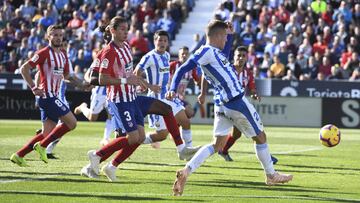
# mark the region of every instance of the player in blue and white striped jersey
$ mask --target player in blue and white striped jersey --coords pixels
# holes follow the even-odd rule
[[[186,165],[183,169],[177,171],[177,178],[174,183],[173,188],[174,195],[182,195],[185,184],[188,176],[192,173],[209,157],[224,147],[226,140],[228,129],[234,126],[248,137],[253,139],[255,143],[255,149],[257,157],[261,163],[266,175],[266,185],[274,185],[278,183],[284,183],[292,180],[293,175],[281,174],[275,171],[266,140],[266,137],[260,117],[253,105],[249,103],[244,94],[244,90],[239,80],[237,80],[237,74],[234,68],[230,63],[222,50],[225,46],[227,39],[228,24],[217,20],[210,22],[206,30],[207,44],[199,48],[192,57],[176,71],[171,83],[170,90],[165,97],[172,99],[175,95],[176,90],[184,73],[189,71],[197,65],[200,65],[206,80],[214,87],[219,98],[219,102],[215,106],[214,131],[214,143],[203,146]]]
[[[170,77],[170,54],[166,50],[168,46],[169,41],[169,37],[167,31],[160,30],[155,33],[154,38],[155,49],[144,55],[134,71],[138,76],[145,74],[148,83],[152,85],[156,85],[162,87],[158,94],[150,90],[148,92],[148,96],[151,97],[156,98],[166,103],[172,107],[172,110],[178,123],[182,128],[181,132],[181,136],[185,143],[186,147],[192,147],[192,136],[190,126],[190,121],[186,114],[182,103],[179,99],[175,99],[170,101],[164,98],[166,94]],[[162,116],[151,114],[153,115],[149,115],[149,124],[151,128],[156,128],[156,133],[152,134],[147,134],[144,143],[150,143],[163,140],[168,135],[168,131],[165,125],[164,120]]]

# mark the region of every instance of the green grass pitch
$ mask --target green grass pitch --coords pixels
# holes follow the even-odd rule
[[[173,197],[171,188],[175,177],[175,171],[184,166],[185,162],[178,160],[174,144],[170,138],[161,143],[161,149],[154,149],[147,145],[142,146],[125,162],[121,164],[117,172],[118,182],[111,183],[103,176],[99,179],[88,179],[79,175],[80,168],[88,163],[86,154],[88,150],[99,148],[99,142],[102,137],[104,123],[100,122],[91,123],[87,122],[79,122],[77,128],[70,133],[65,135],[54,151],[60,159],[56,160],[49,160],[48,165],[41,161],[36,153],[32,152],[26,158],[30,167],[22,168],[10,162],[8,158],[32,137],[36,129],[40,127],[40,121],[18,121],[0,120],[0,202],[122,202],[128,201],[137,202],[269,202],[360,202],[360,130],[352,130],[340,129],[342,134],[341,144],[333,148],[322,147],[318,139],[318,128],[290,128],[266,127],[270,149],[273,154],[279,159],[276,169],[285,173],[290,173],[294,175],[294,180],[287,184],[269,187],[264,184],[264,173],[254,154],[254,147],[250,139],[243,137],[234,145],[230,152],[235,162],[226,162],[216,154],[210,158],[193,174],[189,178],[182,197]],[[198,125],[192,125],[193,141],[196,146],[208,143],[212,140],[212,126]]]

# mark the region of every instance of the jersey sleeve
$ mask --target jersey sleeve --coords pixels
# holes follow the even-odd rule
[[[253,72],[249,69],[245,70],[247,71],[247,74],[249,79],[247,87],[248,87],[250,91],[256,91],[256,87],[255,80],[253,74]]]
[[[102,73],[109,74],[113,73],[113,68],[115,60],[115,56],[116,55],[112,54],[110,50],[106,50],[100,59],[100,68],[99,73]]]
[[[211,49],[208,47],[203,47],[199,49],[190,57],[189,61],[190,60],[201,66],[201,65],[205,65],[211,63]]]
[[[72,69],[72,64],[69,63],[71,63],[65,51],[62,51],[63,54],[65,58],[64,73],[65,74],[70,74],[70,75],[74,74],[73,67]]]
[[[174,61],[170,62],[170,74],[171,76],[174,75],[174,74],[176,70],[177,61]]]
[[[147,54],[143,56],[137,66],[138,66],[139,69],[143,71],[149,68],[150,66],[151,68],[152,63],[151,65],[152,61],[151,63],[152,60],[150,59],[151,55],[149,54]]]
[[[43,64],[48,56],[48,52],[47,49],[42,49],[40,50],[34,54],[32,58],[28,60],[29,65],[33,68],[35,68],[37,65],[42,64]]]

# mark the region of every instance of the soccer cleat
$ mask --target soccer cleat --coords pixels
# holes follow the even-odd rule
[[[14,154],[11,155],[10,160],[12,162],[20,166],[21,167],[25,167],[29,166],[23,158],[23,157],[18,156],[15,152]]]
[[[34,144],[33,149],[37,152],[39,153],[40,157],[40,158],[44,163],[48,163],[48,160],[46,152],[46,148],[42,147],[40,144],[40,142],[38,142]]]
[[[91,168],[90,164],[89,164],[85,166],[81,169],[80,174],[82,176],[84,176],[90,178],[99,178],[99,176],[93,172],[92,168]]]
[[[84,102],[82,103],[74,109],[74,114],[76,115],[80,115],[78,114],[82,113],[81,108],[81,106],[83,106],[87,107],[87,104]]]
[[[233,160],[228,153],[224,153],[221,151],[219,151],[218,154],[224,158],[226,162],[227,161],[232,162]]]
[[[189,175],[187,170],[185,167],[184,169],[178,170],[176,174],[176,179],[173,185],[173,195],[176,196],[180,196],[184,193],[183,192],[187,179],[188,175]]]
[[[184,149],[182,151],[178,152],[178,156],[180,160],[184,160],[189,161],[194,155],[201,147],[202,146],[199,146],[195,147],[184,147]]]
[[[273,165],[277,165],[276,164],[278,161],[278,159],[271,155],[271,160],[272,158]]]
[[[110,141],[110,139],[104,139],[106,138],[102,139],[100,142],[100,145],[103,146],[107,145]]]
[[[152,148],[157,149],[161,148],[160,147],[160,142],[154,142],[150,144],[152,147]]]
[[[90,166],[93,171],[96,175],[99,175],[100,174],[99,170],[100,160],[102,158],[97,155],[96,154],[96,150],[91,150],[87,152],[90,163]]]
[[[47,153],[47,158],[50,159],[57,159],[59,158],[53,155],[55,154],[51,153]]]
[[[113,166],[111,166],[111,162],[109,162],[109,163],[103,166],[101,170],[108,179],[111,182],[115,182],[117,179],[116,174],[116,170],[117,168]]]
[[[286,183],[292,180],[293,179],[293,175],[289,174],[281,174],[277,172],[276,172],[272,175],[267,175],[265,183],[270,186],[275,185],[279,183]]]

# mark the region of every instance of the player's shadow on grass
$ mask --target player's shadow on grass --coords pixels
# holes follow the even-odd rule
[[[234,180],[225,180],[215,179],[217,180],[199,181],[189,181],[188,185],[194,185],[204,187],[216,187],[235,188],[239,188],[243,189],[246,188],[254,190],[267,190],[285,192],[297,192],[310,193],[308,192],[317,193],[328,193],[329,189],[324,188],[324,189],[319,188],[319,189],[314,188],[310,189],[311,188],[305,188],[301,186],[293,185],[291,185],[291,183],[283,185],[278,185],[271,187],[267,186],[264,182],[254,182],[250,181]],[[342,193],[345,194],[355,194],[353,193]]]
[[[360,169],[358,168],[353,168],[339,167],[335,167],[325,166],[327,167],[321,166],[317,166],[311,165],[313,166],[307,165],[298,165],[284,164],[280,164],[283,166],[293,167],[300,168],[304,168],[317,169],[334,170],[350,170],[360,172]]]
[[[125,195],[121,195],[119,191],[119,195],[103,194],[105,195],[97,194],[90,194],[78,193],[74,193],[68,192],[70,193],[62,192],[51,192],[31,191],[1,191],[0,194],[5,194],[26,195],[39,195],[48,196],[55,197],[53,196],[63,197],[84,198],[98,198],[110,200],[121,200],[140,201],[144,200],[157,201],[179,201],[176,199],[167,199],[159,197],[148,197],[150,196],[145,197]],[[181,199],[181,201],[198,202],[203,202],[203,200],[189,199]],[[169,196],[170,198],[170,193]]]
[[[120,170],[134,171],[145,172],[153,173],[154,172],[169,173],[173,173],[174,175],[176,174],[176,170],[167,170],[161,169],[157,170],[153,169],[143,169],[135,168],[137,169],[131,168],[120,168]],[[196,174],[209,175],[225,175],[225,173],[209,172],[199,172]]]
[[[79,173],[66,173],[60,172],[62,173],[57,173],[41,172],[36,172],[20,171],[0,171],[0,173],[13,173],[17,174],[32,175],[46,175],[63,176],[79,176]]]

